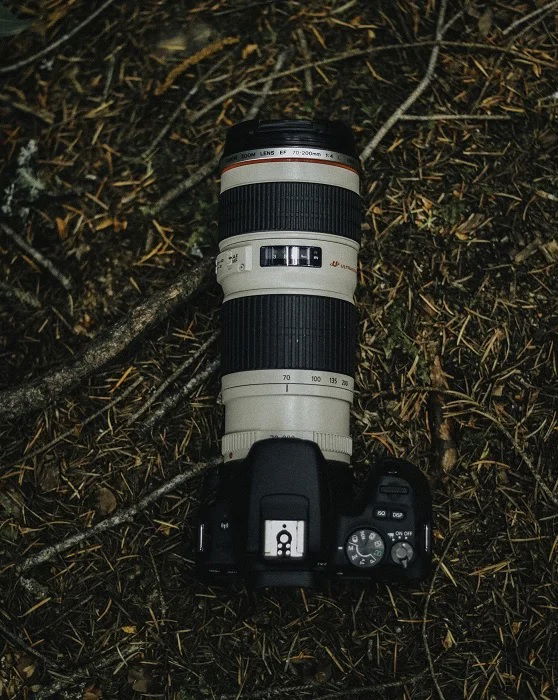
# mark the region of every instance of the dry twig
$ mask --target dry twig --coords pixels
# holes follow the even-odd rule
[[[15,243],[33,258],[36,262],[50,273],[67,291],[71,291],[73,287],[72,281],[65,275],[58,270],[55,265],[42,254],[32,246],[21,236],[10,227],[3,222],[0,226],[6,235],[10,237]]]
[[[445,697],[439,685],[428,641],[427,632],[428,609],[434,590],[436,578],[438,573],[454,539],[454,535],[451,535],[438,561],[435,571],[434,571],[428,593],[425,601],[422,624],[422,634],[423,642],[428,661],[429,669],[433,683],[439,696],[440,700],[445,700]]]
[[[88,678],[98,675],[100,671],[115,663],[127,663],[139,653],[142,649],[142,643],[126,644],[124,649],[117,647],[113,653],[105,655],[96,661],[91,662],[75,670],[66,676],[56,673],[60,677],[48,686],[40,689],[33,695],[34,700],[46,700],[62,690],[70,686],[78,683],[83,685]]]
[[[220,160],[220,155],[217,155],[200,167],[190,176],[169,191],[155,203],[152,207],[142,209],[143,213],[148,216],[153,216],[157,214],[169,204],[177,198],[185,193],[194,187],[212,173],[217,166]]]
[[[118,356],[125,349],[143,332],[165,318],[179,306],[187,301],[198,289],[213,261],[207,260],[197,266],[196,270],[183,273],[177,280],[139,304],[124,318],[92,341],[89,345],[70,365],[47,372],[43,377],[17,387],[0,392],[0,417],[13,419],[46,406],[55,398],[68,391],[84,379]]]
[[[413,685],[427,674],[429,670],[425,669],[415,675],[404,678],[398,681],[393,681],[363,686],[358,688],[345,688],[337,692],[333,692],[322,695],[316,695],[316,700],[329,700],[355,697],[366,694],[369,698],[374,694],[390,689],[397,688],[401,688],[408,685]],[[296,697],[296,694],[306,690],[319,690],[319,685],[315,682],[311,682],[305,684],[281,687],[273,689],[258,691],[244,696],[246,700],[265,700],[287,694]],[[238,693],[234,694],[223,694],[219,696],[220,700],[233,700],[238,698]]]
[[[35,296],[23,290],[11,286],[4,282],[0,281],[0,294],[8,298],[13,298],[29,307],[37,309],[41,308],[41,303]]]
[[[25,59],[23,59],[7,66],[0,67],[0,74],[7,74],[25,66],[51,53],[87,26],[99,15],[106,9],[113,4],[115,0],[105,0],[105,2],[101,5],[90,15],[73,29],[56,40],[40,51]]]
[[[0,623],[0,635],[1,635],[12,644],[24,650],[26,653],[42,662],[45,668],[46,669],[51,668],[55,668],[59,665],[54,661],[49,659],[42,654],[27,643],[18,635],[14,633],[15,625],[13,623],[11,628],[6,626],[1,620]]]
[[[144,423],[144,428],[151,429],[164,417],[164,415],[178,404],[180,400],[186,397],[216,371],[220,365],[220,360],[216,359],[211,362],[201,371],[182,387],[170,396],[165,399],[157,409]]]
[[[310,54],[308,45],[304,31],[301,27],[296,32],[298,37],[301,48],[302,55],[306,63],[310,61]],[[313,89],[312,74],[310,69],[306,69],[304,73],[305,88],[307,93],[311,96],[313,93]]]
[[[147,208],[144,213],[151,215],[156,215],[178,197],[194,187],[212,172],[217,167],[220,160],[220,154],[215,156],[192,175],[184,180],[161,197],[151,208]],[[257,97],[247,115],[247,119],[254,119],[257,115],[266,98],[267,95],[289,52],[285,51],[279,55],[276,63],[275,70],[269,77],[265,79],[265,84],[261,94]],[[216,100],[197,112],[191,117],[190,122],[192,124],[211,109],[215,106]],[[218,104],[227,99],[226,95],[218,99]],[[241,88],[236,91],[240,92]]]
[[[224,61],[226,57],[222,57],[219,61],[215,62],[187,93],[170,116],[159,133],[151,143],[140,156],[140,160],[144,160],[151,156],[159,144],[166,135],[176,120],[180,113],[186,106],[188,102],[199,90],[204,83],[210,76]]]
[[[415,103],[432,81],[440,49],[440,41],[442,40],[444,32],[449,25],[444,26],[445,15],[447,6],[447,0],[441,0],[437,23],[435,43],[431,53],[426,72],[423,78],[414,90],[383,124],[363,150],[361,154],[361,160],[363,164],[368,160],[384,137],[411,105]]]
[[[87,425],[101,415],[105,413],[130,395],[143,381],[143,377],[140,376],[127,387],[124,391],[79,423],[80,432]],[[68,430],[62,433],[46,444],[36,448],[28,453],[25,453],[18,462],[19,463],[35,457],[46,452],[63,440],[70,436],[75,435],[76,431],[76,425]]]
[[[213,333],[208,340],[199,347],[196,351],[180,364],[172,374],[165,379],[161,384],[142,404],[140,409],[128,419],[127,424],[129,426],[133,424],[140,417],[144,414],[158,397],[173,382],[199,358],[200,358],[216,339],[219,334]]]
[[[506,36],[517,27],[537,17],[539,18],[538,21],[542,20],[544,15],[550,10],[557,6],[558,6],[558,0],[552,0],[552,1],[541,7],[519,18],[510,24],[507,28],[503,30],[502,34]]]
[[[409,114],[404,114],[399,117],[399,121],[484,121],[498,121],[509,120],[512,118],[508,115],[469,114],[431,114],[427,115]]]
[[[39,552],[24,559],[15,569],[16,574],[20,576],[30,569],[44,563],[51,561],[70,549],[89,540],[93,537],[126,523],[133,521],[136,516],[146,510],[150,505],[188,481],[222,462],[219,458],[213,461],[183,466],[190,467],[187,472],[182,472],[163,484],[131,506],[121,510],[92,527],[69,537],[55,544],[46,547]]]
[[[29,106],[28,104],[14,99],[10,96],[5,94],[0,94],[0,102],[5,105],[10,107],[15,110],[35,117],[50,126],[54,123],[54,116],[46,110]]]
[[[250,120],[255,119],[263,105],[272,87],[275,78],[274,76],[280,72],[290,52],[287,50],[283,50],[277,58],[273,71],[264,85],[260,94],[254,102],[246,116],[246,120]]]

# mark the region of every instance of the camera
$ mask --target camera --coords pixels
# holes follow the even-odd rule
[[[251,587],[280,586],[318,586],[333,578],[394,582],[421,579],[428,574],[431,564],[432,507],[428,484],[420,470],[405,460],[387,458],[377,461],[362,484],[355,483],[351,467],[350,409],[353,397],[358,318],[353,299],[356,284],[362,213],[359,164],[351,129],[341,122],[309,120],[253,120],[234,125],[228,132],[221,162],[221,190],[219,202],[219,253],[216,259],[216,276],[223,290],[221,395],[225,410],[225,429],[221,447],[224,463],[207,477],[203,486],[197,534],[197,567],[209,581],[224,582],[239,579]]]

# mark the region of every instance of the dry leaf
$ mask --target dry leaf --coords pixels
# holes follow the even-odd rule
[[[445,636],[444,640],[442,642],[443,647],[447,650],[456,645],[456,642],[450,630],[448,629]]]
[[[151,677],[146,669],[141,666],[131,666],[128,670],[128,681],[132,686],[133,690],[139,693],[147,693],[149,689],[149,685],[151,680]]]
[[[97,510],[99,514],[105,515],[109,515],[116,509],[117,505],[116,497],[114,495],[109,489],[105,487],[100,487],[97,498]]]
[[[486,37],[489,33],[491,29],[492,25],[492,19],[493,15],[492,10],[489,6],[481,16],[478,21],[478,28],[479,32],[482,37]]]
[[[67,224],[67,219],[63,219],[59,217],[56,217],[55,221],[59,237],[63,240],[67,237],[67,230],[66,228]]]
[[[135,634],[137,631],[137,627],[134,625],[125,625],[121,627],[122,631],[127,634]]]
[[[253,53],[259,49],[258,44],[248,44],[243,48],[242,53],[242,59],[246,59],[248,57]]]
[[[83,700],[99,700],[103,695],[101,689],[93,685],[92,685],[84,689]]]

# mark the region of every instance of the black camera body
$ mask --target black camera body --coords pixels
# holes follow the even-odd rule
[[[420,580],[429,574],[431,567],[432,507],[426,477],[414,466],[404,460],[385,458],[372,468],[364,484],[358,489],[347,464],[325,459],[315,442],[293,438],[272,438],[256,442],[245,459],[229,462],[206,479],[198,528],[197,557],[199,570],[209,581],[225,583],[238,578],[254,588],[272,586],[298,586],[319,587],[327,580],[335,579],[380,581],[390,583]]]

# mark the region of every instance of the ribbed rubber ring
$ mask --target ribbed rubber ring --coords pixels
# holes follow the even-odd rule
[[[225,302],[221,312],[222,342],[222,371],[224,375],[235,372],[262,369],[303,369],[327,371],[353,376],[356,350],[357,313],[354,305],[349,302],[335,298],[320,296],[292,294],[272,294],[241,297]]]
[[[308,231],[333,234],[348,238],[356,242],[360,242],[362,212],[360,195],[346,188],[318,183],[293,181],[256,183],[231,188],[221,193],[219,201],[219,241],[235,235],[263,231]]]

